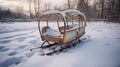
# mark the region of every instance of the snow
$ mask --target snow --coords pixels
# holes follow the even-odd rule
[[[79,27],[78,24],[73,24],[68,27],[71,29],[75,29]]]
[[[40,56],[41,53],[44,52],[45,49],[38,49],[31,51],[29,50],[32,48],[40,46],[42,43],[38,30],[37,26],[37,22],[31,22],[27,23],[23,22],[25,23],[20,23],[4,24],[0,24],[0,67],[120,67],[120,24],[118,23],[99,22],[87,22],[86,33],[81,39],[82,39],[82,42],[77,44],[76,45],[76,46],[69,48],[60,53],[56,53],[50,56]],[[52,26],[51,27],[55,28],[55,24],[57,23],[51,23]],[[45,24],[46,23],[41,23],[41,26]],[[88,37],[87,38],[87,39],[84,38]]]
[[[48,28],[45,33],[41,34],[44,36],[48,36],[55,37],[60,37],[61,36],[60,32],[55,30],[51,28]]]
[[[61,14],[61,12],[57,10],[49,10],[51,11],[47,11],[41,15],[53,14],[57,14],[57,13]]]
[[[62,11],[54,10],[46,11],[46,12],[41,15],[43,15],[56,14],[61,14],[65,20],[65,16],[69,13],[69,14],[74,16],[74,17],[79,14],[79,15],[83,16],[86,21],[86,18],[84,14],[78,10],[74,9],[69,9]]]
[[[69,10],[64,10],[63,13],[65,14],[69,13],[69,14],[74,16],[74,17],[79,14],[80,15],[82,15],[85,19],[86,21],[86,19],[85,15],[81,12],[75,9],[67,9]]]

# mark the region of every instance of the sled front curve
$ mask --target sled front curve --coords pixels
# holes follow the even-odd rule
[[[60,12],[61,11],[54,10],[56,11],[52,11],[55,13],[51,13],[51,11],[48,11],[41,16],[38,22],[38,27],[42,41],[46,41],[45,40],[52,42],[59,43],[63,43],[63,40],[65,33],[61,34],[61,38],[59,35],[58,37],[54,36],[47,35],[43,35],[47,30],[48,29],[50,28],[49,23],[50,25],[49,18],[50,18],[55,15],[58,15],[58,17],[57,20],[59,17],[63,18],[62,19],[64,24],[64,26],[66,26],[65,22],[65,18],[63,16]],[[47,20],[47,25],[42,28],[42,31],[41,28],[40,23],[42,23],[41,20],[44,16],[48,16],[45,18],[47,18],[46,22]],[[56,21],[57,25],[58,23],[56,19]],[[47,27],[46,28],[46,29],[43,28]],[[59,30],[56,31],[59,32]],[[55,21],[54,18],[53,20]],[[59,26],[58,27],[59,29]],[[65,32],[65,29],[64,30]],[[43,32],[43,30],[44,30],[44,31]],[[53,33],[54,35],[54,32]]]

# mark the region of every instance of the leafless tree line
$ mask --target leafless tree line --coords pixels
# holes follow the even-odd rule
[[[113,21],[120,22],[120,6],[119,8],[120,4],[120,0],[99,0],[96,2],[97,10],[98,10],[97,17],[99,18],[101,18],[105,19],[109,21]]]
[[[47,2],[43,4],[42,3],[43,0],[28,0],[28,4],[29,10],[28,12],[30,19],[36,19],[44,12],[48,10],[54,9],[57,10],[63,10],[67,9],[74,8],[79,10],[85,14],[88,20],[91,19],[98,19],[100,18],[110,20],[119,20],[120,22],[119,18],[120,20],[120,10],[119,5],[120,7],[120,0],[94,0],[92,4],[89,2],[92,0],[66,0],[67,3],[63,4],[63,6],[55,6],[51,8],[51,3]],[[22,7],[18,6],[17,8],[16,6],[16,13],[17,11],[16,15],[17,17],[17,15],[22,17],[25,18],[24,15],[26,15],[22,12],[24,12],[24,9]],[[9,10],[6,14],[9,12],[10,14]],[[3,14],[2,15],[3,17]]]
[[[39,17],[40,11],[40,6],[41,0],[29,0],[29,14],[32,19],[33,17],[33,15],[32,10],[34,10],[34,13],[35,17]],[[35,6],[33,7],[34,9],[32,9],[32,6]]]

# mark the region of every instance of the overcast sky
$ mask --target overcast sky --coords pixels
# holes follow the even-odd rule
[[[29,11],[29,7],[28,4],[29,6],[28,0],[0,0],[0,6],[9,8],[13,10],[14,10],[18,7],[22,7],[23,9],[27,11],[28,9]],[[52,7],[57,6],[62,6],[62,4],[66,3],[67,0],[41,0],[41,5],[44,6],[43,4],[48,3],[50,3]]]
[[[25,13],[28,13],[29,9],[29,5],[28,1],[30,0],[0,0],[0,7],[5,7],[10,9],[14,11],[19,7],[23,9]],[[62,5],[67,3],[67,0],[41,0],[41,4],[40,2],[41,6],[41,8],[45,8],[44,7],[46,3],[50,3],[50,6],[53,7],[58,6],[56,7],[62,6],[64,6]],[[74,1],[76,0],[72,0]],[[90,0],[92,1],[94,0]],[[33,7],[34,7],[34,6],[33,5]]]
[[[13,10],[18,7],[23,7],[23,9],[27,10],[28,9],[28,5],[27,0],[0,0],[0,6],[3,7],[9,8]]]

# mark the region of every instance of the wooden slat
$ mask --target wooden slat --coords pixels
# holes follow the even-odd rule
[[[65,32],[65,36],[63,37],[64,43],[68,43],[76,39],[77,36],[77,29],[70,30]],[[73,37],[72,36],[70,37],[71,39],[67,39],[67,36],[70,36],[71,35],[71,33],[75,33],[75,36]],[[69,37],[68,38],[69,38]]]
[[[62,43],[63,42],[63,38],[55,37],[46,36],[42,36],[43,40],[45,40],[57,43]]]

